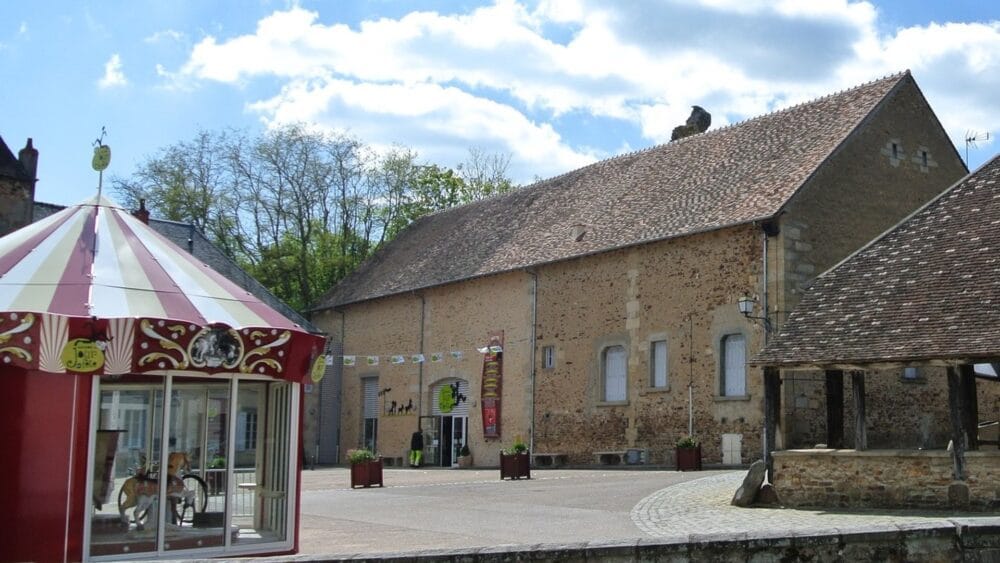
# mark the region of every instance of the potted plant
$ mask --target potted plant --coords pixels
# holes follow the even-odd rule
[[[683,436],[676,442],[676,456],[677,470],[681,471],[692,470],[702,470],[701,449],[700,442],[694,436]]]
[[[466,468],[471,467],[473,463],[473,460],[471,452],[467,444],[463,445],[458,454],[457,463],[459,467]]]
[[[216,495],[225,492],[226,458],[217,452],[207,463],[207,468],[206,477],[209,494]]]
[[[517,437],[511,447],[506,449],[502,449],[500,453],[500,459],[501,479],[509,478],[512,479],[518,479],[522,478],[530,479],[530,458],[527,446],[520,437]]]
[[[367,488],[377,484],[379,487],[383,487],[383,463],[381,457],[377,456],[370,450],[364,448],[348,451],[348,458],[351,468],[351,488],[360,487],[358,486]]]

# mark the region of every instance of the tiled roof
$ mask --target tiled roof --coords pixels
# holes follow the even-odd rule
[[[999,155],[895,227],[816,280],[775,338],[752,363],[785,366],[869,365],[879,363],[915,363],[934,360],[953,362],[1000,357],[1000,173]]]
[[[826,97],[720,129],[606,160],[498,197],[442,211],[418,219],[389,244],[321,298],[315,308],[320,309],[654,241],[681,236],[772,217],[835,150],[900,83],[912,80],[908,71]],[[573,236],[575,225],[585,231],[580,241]]]
[[[6,144],[0,136],[0,177],[15,178],[13,179],[31,181],[32,179],[21,163]]]

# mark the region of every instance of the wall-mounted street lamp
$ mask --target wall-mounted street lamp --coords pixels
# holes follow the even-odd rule
[[[755,316],[752,314],[757,300],[748,295],[744,295],[738,299],[738,307],[741,314],[748,319],[761,321],[765,329],[766,334],[772,332],[772,326],[770,321],[765,312],[764,316]]]

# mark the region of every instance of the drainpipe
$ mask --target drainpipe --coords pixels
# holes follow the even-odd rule
[[[340,448],[343,443],[343,424],[342,426],[343,417],[342,413],[343,405],[342,401],[344,380],[343,373],[343,362],[341,357],[341,367],[339,368],[340,380],[336,386],[336,395],[334,399],[337,409],[337,443],[335,448],[336,464],[340,465]],[[342,309],[333,308],[333,311],[339,314],[341,318],[340,345],[341,355],[345,355],[346,333],[346,311]]]
[[[529,441],[529,451],[534,451],[536,405],[535,400],[536,376],[536,348],[537,297],[538,283],[537,273],[531,270],[525,270],[532,277],[531,298],[531,322],[529,343],[530,347],[530,357],[531,365],[529,374],[530,382],[530,396]]]
[[[417,415],[417,425],[416,430],[420,431],[420,418],[422,415],[423,381],[424,369],[424,361],[418,364],[418,392]],[[424,355],[425,309],[426,311],[426,302],[424,294],[415,294],[420,298],[421,304],[420,335],[419,353]]]
[[[761,301],[762,307],[762,313],[765,318],[764,343],[767,344],[770,330],[767,329],[771,326],[769,321],[768,286],[768,235],[765,229],[763,233],[762,254],[763,267],[762,269],[763,285]]]

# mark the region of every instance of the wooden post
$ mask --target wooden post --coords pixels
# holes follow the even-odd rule
[[[844,426],[843,415],[844,409],[843,370],[826,370],[827,439],[828,448],[843,449],[843,438]]]
[[[851,371],[852,386],[855,414],[855,451],[862,451],[867,449],[866,418],[865,387],[864,372],[860,371]]]
[[[961,379],[961,409],[963,426],[967,442],[968,451],[978,451],[978,402],[975,372],[973,364],[964,364],[959,367]]]
[[[777,425],[780,418],[780,373],[777,367],[764,367],[764,416],[765,420],[764,437],[764,460],[767,470],[767,477],[769,482],[773,482],[773,458],[771,454],[776,448],[776,437]]]
[[[962,390],[961,377],[958,368],[948,366],[947,371],[949,412],[952,429],[952,440],[953,474],[955,480],[964,481],[965,477],[965,446],[961,399]]]

